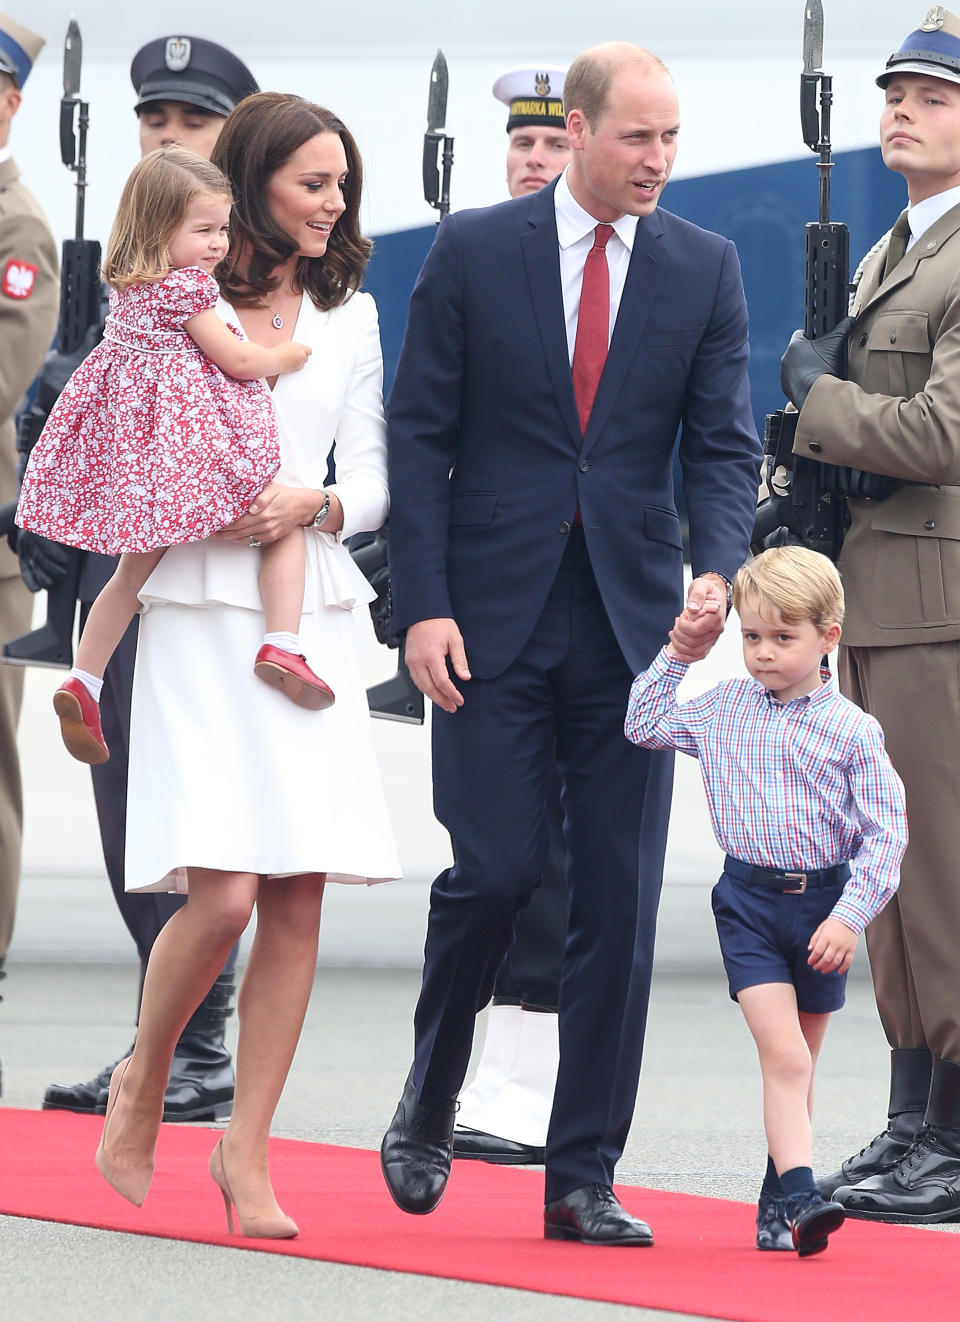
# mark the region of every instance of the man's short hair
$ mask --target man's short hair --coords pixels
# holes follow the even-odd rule
[[[783,546],[766,550],[738,571],[733,585],[734,605],[738,610],[745,599],[758,609],[775,609],[785,623],[795,625],[809,621],[821,632],[835,624],[842,624],[845,609],[843,587],[837,568],[826,556],[802,546]]]
[[[577,56],[569,68],[564,83],[563,102],[566,115],[574,109],[580,110],[590,128],[594,129],[606,110],[610,87],[616,74],[627,65],[635,62],[649,72],[660,72],[669,76],[669,70],[661,59],[646,49],[629,43],[609,43],[589,49]]]

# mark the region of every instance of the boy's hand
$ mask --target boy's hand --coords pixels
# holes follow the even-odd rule
[[[726,591],[720,580],[711,575],[701,575],[690,584],[685,608],[681,615],[676,618],[674,626],[669,634],[671,649],[680,660],[690,663],[705,658],[723,630],[726,610]]]
[[[808,945],[809,954],[808,965],[823,973],[836,972],[845,973],[851,965],[857,941],[857,935],[841,921],[828,917],[816,929]]]

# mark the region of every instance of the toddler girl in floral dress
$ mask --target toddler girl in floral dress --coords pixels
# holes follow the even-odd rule
[[[219,292],[212,271],[227,253],[231,195],[227,179],[215,166],[185,147],[174,145],[152,151],[138,164],[125,185],[102,270],[111,292],[103,339],[70,378],[29,458],[15,522],[57,542],[121,558],[117,569],[92,606],[77,649],[76,666],[53,697],[66,747],[80,761],[99,765],[110,757],[100,727],[98,704],[105,666],[140,606],[139,593],[168,546],[202,540],[244,516],[279,469],[278,423],[264,378],[302,369],[312,350],[293,341],[266,348],[246,341],[214,311]],[[334,692],[309,668],[298,644],[305,572],[304,531],[300,528],[262,547],[259,580],[267,630],[254,667],[256,674],[303,706],[317,711],[333,703]]]

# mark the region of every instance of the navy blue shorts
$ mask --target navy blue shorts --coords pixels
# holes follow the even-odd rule
[[[745,988],[768,983],[787,983],[795,986],[798,1009],[806,1013],[829,1013],[844,1006],[847,973],[821,972],[810,967],[808,944],[816,928],[831,912],[844,888],[844,883],[809,888],[802,894],[783,893],[739,880],[724,872],[712,892],[712,906],[732,1000]]]

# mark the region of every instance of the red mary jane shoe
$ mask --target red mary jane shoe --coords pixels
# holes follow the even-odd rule
[[[264,644],[257,653],[254,668],[256,676],[271,686],[279,689],[296,704],[311,710],[322,710],[331,706],[336,698],[331,688],[313,672],[302,655],[290,653],[269,644]]]
[[[76,759],[91,765],[104,764],[109,758],[109,751],[102,734],[99,707],[87,688],[78,678],[68,677],[55,692],[53,699],[54,709],[60,720],[63,741],[70,754]]]

